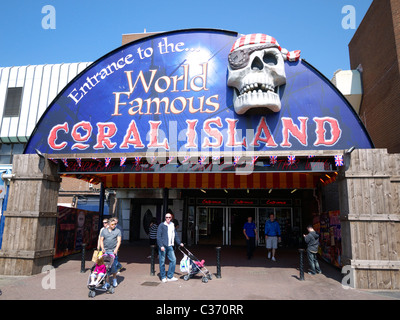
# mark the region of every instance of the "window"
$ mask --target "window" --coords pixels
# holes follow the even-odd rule
[[[22,154],[25,146],[25,144],[14,144],[2,143],[4,144],[0,144],[0,164],[12,164],[13,155],[16,154]]]
[[[4,110],[4,117],[18,117],[20,112],[21,101],[22,93],[22,87],[16,87],[12,88],[8,88],[6,102]]]

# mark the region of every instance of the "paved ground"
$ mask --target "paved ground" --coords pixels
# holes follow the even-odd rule
[[[277,255],[277,262],[265,259],[265,249],[258,247],[254,259],[246,260],[244,247],[223,247],[221,253],[221,278],[216,278],[216,252],[214,247],[189,247],[190,251],[201,259],[205,259],[207,268],[213,275],[212,280],[207,283],[202,283],[201,278],[196,276],[188,281],[183,280],[184,274],[179,271],[179,262],[182,257],[181,252],[177,253],[178,264],[176,271],[177,282],[161,283],[158,276],[150,276],[150,261],[147,257],[150,251],[146,243],[137,243],[133,245],[124,245],[120,253],[120,260],[125,268],[118,277],[119,284],[114,294],[109,294],[98,292],[94,300],[214,300],[268,300],[272,299],[291,300],[400,300],[400,291],[382,292],[344,289],[341,284],[341,275],[339,270],[321,261],[322,274],[313,276],[305,274],[305,281],[299,281],[299,257],[297,251],[285,249],[280,249]],[[89,274],[89,268],[93,265],[90,261],[92,250],[86,253],[86,272],[80,273],[81,267],[80,254],[75,255],[54,261],[53,279],[50,272],[27,277],[8,277],[0,276],[0,289],[2,293],[0,300],[14,300],[18,299],[33,300],[92,300],[88,296],[87,281]],[[155,266],[157,275],[159,271],[158,261]]]

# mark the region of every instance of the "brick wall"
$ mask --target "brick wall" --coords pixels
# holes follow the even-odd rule
[[[59,196],[58,203],[72,204],[73,196],[76,195],[94,195],[99,194],[100,185],[93,185],[93,189],[89,189],[89,183],[82,180],[71,178],[63,177],[61,182]]]
[[[400,147],[400,82],[399,65],[400,59],[398,55],[400,47],[400,0],[374,0],[349,45],[351,69],[355,69],[361,64],[363,70],[362,75],[364,95],[360,109],[360,116],[377,148],[387,148],[390,153],[400,153]]]

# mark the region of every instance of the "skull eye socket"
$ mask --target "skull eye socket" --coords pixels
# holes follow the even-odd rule
[[[273,53],[269,52],[265,52],[263,56],[263,62],[268,65],[277,65],[278,61],[276,55]]]

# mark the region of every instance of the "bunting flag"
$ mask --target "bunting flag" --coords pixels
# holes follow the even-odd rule
[[[138,156],[136,157],[135,158],[135,162],[136,166],[139,165],[142,158],[143,157]]]
[[[270,156],[270,164],[274,165],[275,164],[277,163],[277,156]]]
[[[316,156],[314,155],[309,155],[308,158],[314,158]]]
[[[189,161],[190,157],[191,156],[184,156],[184,159],[181,161],[179,162],[182,164],[187,163]]]
[[[66,168],[67,166],[68,168],[68,163],[66,158],[63,158],[62,160]]]
[[[78,164],[79,167],[81,167],[81,158],[76,158],[76,160]]]
[[[99,161],[101,160],[96,157],[92,157],[93,160]]]
[[[203,164],[207,158],[206,156],[201,156],[198,161],[199,164],[202,165],[203,165]]]
[[[57,164],[58,164],[58,160],[53,158],[50,158],[48,159]]]
[[[108,167],[109,163],[110,165],[111,158],[112,157],[105,157],[105,167]]]
[[[221,159],[221,156],[213,156],[212,158],[213,160],[217,160]]]
[[[153,156],[151,157],[150,158],[150,164],[155,164],[156,160],[156,158],[157,157]]]
[[[175,157],[169,157],[167,161],[167,164],[171,163],[171,160],[172,162]]]
[[[126,163],[127,157],[120,157],[120,165],[121,167],[124,166],[125,161]]]
[[[344,165],[343,156],[344,155],[335,155],[334,157],[335,161],[335,165],[338,166],[342,166]]]
[[[242,156],[234,156],[234,158],[233,163],[235,167],[239,161],[241,157]]]
[[[291,165],[295,164],[296,160],[295,156],[288,156],[288,164]]]
[[[257,162],[257,160],[259,156],[252,156],[251,165],[253,165],[254,167],[256,160]]]

